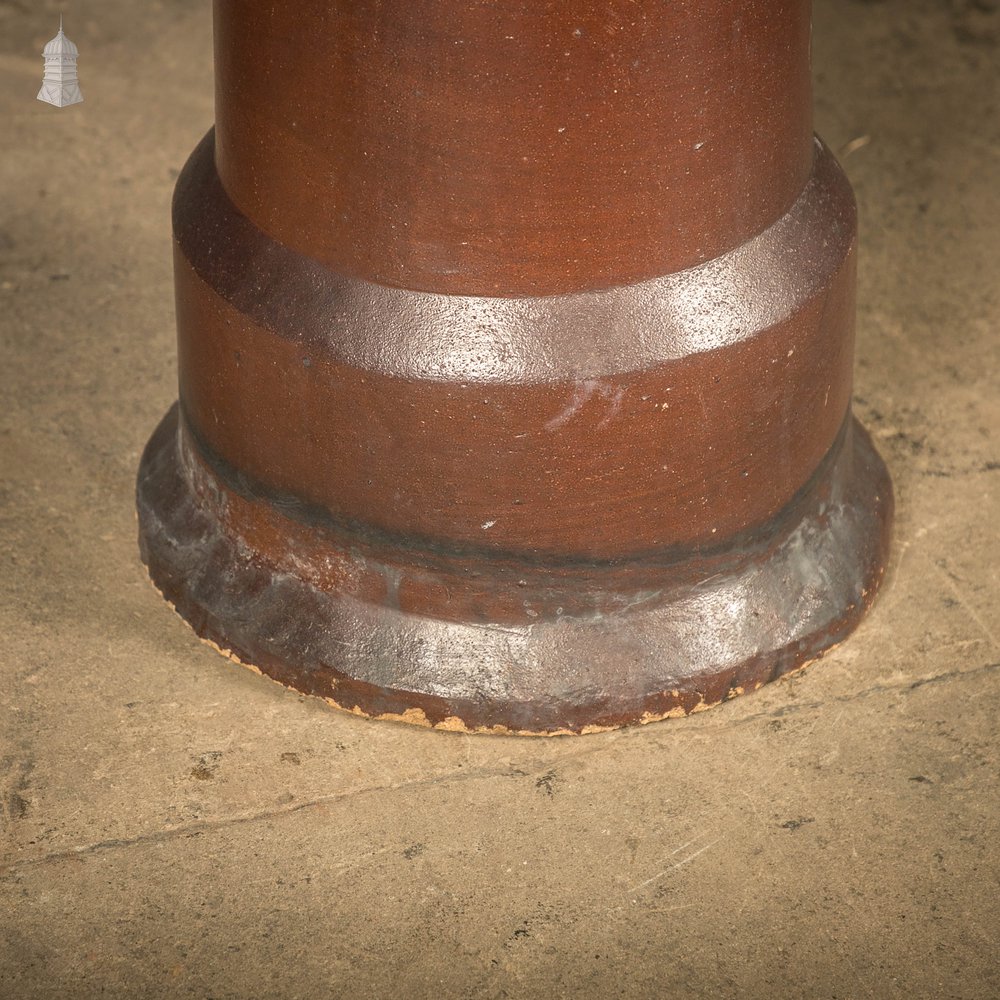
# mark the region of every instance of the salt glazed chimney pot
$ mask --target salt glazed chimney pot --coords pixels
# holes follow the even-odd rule
[[[155,586],[204,640],[270,678],[358,714],[468,732],[535,734],[583,733],[689,714],[757,687],[818,657],[850,632],[872,601],[884,570],[893,497],[885,468],[851,411],[856,231],[853,193],[832,154],[812,132],[809,58],[810,6],[805,0],[706,0],[693,4],[584,0],[487,2],[314,0],[261,4],[215,0],[216,122],[178,179],[173,211],[180,398],[152,436],[141,462],[137,487],[141,552]]]

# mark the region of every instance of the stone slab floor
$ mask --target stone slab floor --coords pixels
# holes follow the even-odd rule
[[[213,119],[209,8],[203,0],[0,0],[0,931],[0,998],[641,997],[837,998],[1000,997],[1000,580],[1000,11],[995,0],[819,0],[814,41],[817,128],[840,155],[861,203],[856,405],[892,469],[899,505],[890,578],[870,617],[850,640],[802,675],[698,716],[613,734],[547,741],[455,736],[347,717],[238,669],[198,642],[150,588],[136,554],[132,485],[141,447],[176,394],[168,201],[179,167]],[[62,13],[79,48],[84,105],[61,110],[37,103],[42,48]]]

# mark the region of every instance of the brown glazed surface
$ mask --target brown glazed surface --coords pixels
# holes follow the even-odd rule
[[[217,0],[217,128],[196,148],[177,185],[174,212],[180,399],[147,446],[137,484],[141,550],[155,584],[202,637],[279,681],[353,711],[459,730],[550,734],[587,731],[694,712],[800,666],[846,635],[871,602],[884,568],[893,498],[884,467],[850,413],[856,218],[851,190],[829,151],[810,135],[807,2],[792,0],[660,4],[590,3],[309,2],[265,5]]]
[[[473,298],[394,290],[337,275],[271,241],[235,212],[214,176],[209,136],[195,153],[179,184],[175,214],[181,397],[187,418],[213,451],[263,483],[329,509],[335,517],[385,530],[509,550],[608,558],[681,543],[710,542],[760,522],[778,511],[810,476],[841,427],[849,403],[853,341],[854,207],[849,187],[828,151],[818,148],[814,176],[786,216],[740,250],[687,272],[603,292],[531,299]]]
[[[215,4],[218,155],[220,175],[235,204],[254,224],[288,247],[344,273],[404,288],[473,295],[550,294],[630,283],[692,266],[732,249],[778,219],[802,191],[812,163],[808,0],[706,0],[660,3],[613,0],[450,2],[443,0],[307,0],[269,4],[220,0]]]
[[[156,586],[199,635],[231,656],[282,683],[358,713],[460,731],[547,735],[588,732],[689,714],[755,688],[801,666],[844,638],[871,604],[884,570],[893,504],[888,477],[865,432],[851,420],[808,486],[769,524],[713,551],[661,554],[619,573],[617,567],[565,566],[562,585],[557,568],[518,567],[485,553],[438,553],[438,566],[388,545],[352,538],[301,516],[304,512],[254,495],[245,482],[237,494],[205,467],[186,442],[174,407],[147,446],[138,491],[142,552]],[[514,595],[523,604],[511,623],[494,609]]]

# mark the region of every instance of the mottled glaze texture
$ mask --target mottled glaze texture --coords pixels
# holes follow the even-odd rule
[[[886,471],[850,414],[856,221],[852,191],[829,151],[809,133],[808,4],[743,2],[690,5],[420,3],[255,5],[216,0],[218,127],[198,146],[178,182],[174,208],[180,399],[148,446],[139,475],[140,544],[155,583],[201,636],[280,681],[355,711],[454,729],[544,733],[579,732],[686,713],[746,690],[814,658],[856,624],[882,577],[892,504]]]
[[[201,636],[234,658],[285,684],[352,711],[452,730],[545,735],[586,732],[686,715],[751,690],[806,663],[846,636],[870,605],[884,572],[893,497],[884,468],[865,433],[851,420],[815,476],[777,519],[713,549],[651,553],[624,564],[526,563],[483,550],[425,549],[329,522],[321,513],[256,489],[254,483],[210,469],[191,442],[174,408],[146,448],[138,496],[144,558],[160,591]]]

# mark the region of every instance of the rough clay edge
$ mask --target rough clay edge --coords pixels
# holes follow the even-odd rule
[[[578,730],[564,729],[543,731],[517,730],[502,726],[471,728],[457,716],[449,716],[439,723],[432,723],[420,707],[413,707],[402,713],[385,713],[378,715],[367,714],[359,707],[347,708],[332,698],[318,695],[308,695],[270,675],[254,664],[241,659],[229,649],[224,648],[209,638],[201,636],[158,587],[144,563],[146,578],[155,592],[194,635],[197,640],[232,662],[271,682],[285,690],[321,701],[340,712],[368,720],[401,723],[442,732],[463,734],[545,738],[551,737],[578,736],[617,731],[675,718],[684,718],[708,710],[747,693],[741,685],[731,689],[727,696],[714,703],[699,702],[688,712],[679,705],[663,713],[645,713],[633,722],[615,726],[587,725]],[[772,683],[784,681],[802,673],[810,666],[838,648],[845,639],[825,648],[784,673]],[[879,589],[884,571],[882,567],[872,588],[863,590],[864,612],[859,618],[859,622],[870,607]],[[751,693],[760,689],[766,682],[758,682],[751,688]]]

